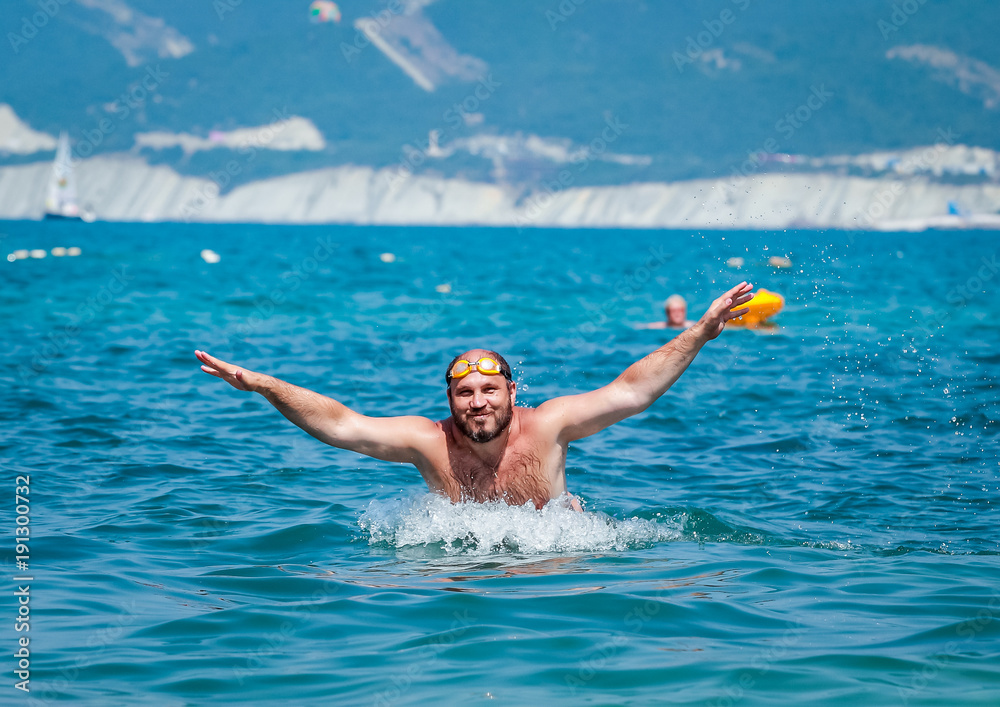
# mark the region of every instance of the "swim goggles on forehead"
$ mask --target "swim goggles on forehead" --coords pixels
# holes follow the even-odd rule
[[[501,374],[510,381],[510,375],[501,369],[500,364],[492,358],[484,357],[477,361],[471,362],[463,359],[456,362],[448,374],[448,380],[463,378],[475,370],[484,375],[496,375]]]

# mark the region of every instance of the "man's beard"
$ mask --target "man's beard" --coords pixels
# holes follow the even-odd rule
[[[474,430],[471,423],[464,417],[459,415],[455,409],[454,405],[449,401],[453,418],[456,424],[463,433],[474,442],[479,443],[485,443],[491,441],[504,432],[511,422],[512,418],[512,405],[509,400],[505,406],[496,410],[496,416],[497,426],[491,431],[487,431],[486,429]]]

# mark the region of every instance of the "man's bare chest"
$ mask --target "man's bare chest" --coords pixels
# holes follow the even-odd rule
[[[551,470],[546,468],[545,456],[537,445],[521,443],[509,445],[495,463],[482,459],[472,452],[449,444],[447,475],[454,483],[461,499],[480,501],[501,500],[514,505],[520,505],[531,500],[538,505],[543,504],[551,498]]]

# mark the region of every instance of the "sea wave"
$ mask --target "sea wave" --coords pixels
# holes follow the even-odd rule
[[[556,498],[538,511],[531,503],[514,507],[503,502],[471,503],[454,503],[434,493],[406,499],[373,500],[359,520],[360,527],[367,533],[370,544],[396,548],[422,546],[438,548],[447,554],[469,554],[524,553],[531,554],[625,550],[682,538],[681,523],[669,519],[658,521],[639,518],[617,519],[601,512],[577,512],[568,507],[564,497]]]

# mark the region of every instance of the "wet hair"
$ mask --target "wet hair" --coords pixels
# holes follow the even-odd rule
[[[510,366],[504,358],[498,353],[494,351],[482,349],[488,357],[492,358],[499,364],[501,373],[508,381],[512,381],[512,374]],[[464,354],[460,354],[451,360],[447,367],[445,377],[446,385],[450,385],[451,379],[451,371],[455,364],[461,359]]]
[[[687,304],[685,300],[681,295],[677,294],[672,294],[664,303],[664,308],[667,309],[674,305],[680,305],[686,308]]]

